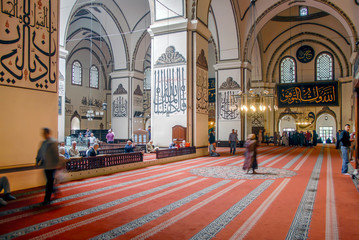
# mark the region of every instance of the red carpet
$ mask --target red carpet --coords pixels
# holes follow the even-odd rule
[[[277,147],[264,145],[258,148],[259,175],[246,174],[241,170],[244,149],[238,149],[235,156],[229,154],[229,148],[218,148],[221,157],[204,157],[156,166],[63,184],[59,186],[61,192],[50,206],[39,206],[44,194],[43,189],[35,189],[14,193],[18,199],[0,208],[0,239],[113,239],[245,239],[359,239],[359,229],[355,226],[358,221],[359,194],[351,178],[340,173],[341,165],[341,158],[338,151],[329,145],[312,148],[291,147]],[[149,161],[155,159],[155,154],[146,154],[144,160]]]

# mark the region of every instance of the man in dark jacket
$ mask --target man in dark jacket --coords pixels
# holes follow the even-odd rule
[[[99,147],[99,146],[96,142],[93,147],[88,150],[87,155],[89,157],[93,156],[97,156],[98,152],[97,151]]]
[[[350,138],[349,129],[350,131],[350,125],[348,124],[346,124],[344,129],[341,133],[339,138],[341,145],[342,161],[343,159],[341,173],[345,175],[350,175],[348,172],[349,154],[349,150],[351,145]]]
[[[42,133],[45,140],[42,143],[37,155],[36,160],[36,165],[40,165],[44,167],[45,175],[47,180],[46,187],[45,196],[44,200],[43,205],[47,205],[51,203],[51,196],[54,191],[54,178],[56,170],[60,164],[57,143],[50,135],[51,135],[50,129],[46,128],[42,128]]]

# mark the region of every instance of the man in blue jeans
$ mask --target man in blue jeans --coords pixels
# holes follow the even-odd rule
[[[350,133],[349,135],[350,125],[348,124],[346,124],[344,129],[341,133],[339,137],[339,140],[341,143],[342,162],[342,166],[341,173],[345,175],[350,175],[348,172],[349,154],[351,144],[350,139]]]

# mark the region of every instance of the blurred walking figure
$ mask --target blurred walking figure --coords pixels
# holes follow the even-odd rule
[[[51,139],[51,134],[50,129],[46,128],[42,128],[42,134],[45,140],[42,143],[37,155],[36,160],[36,166],[40,165],[44,167],[45,174],[47,181],[46,186],[45,197],[42,205],[47,205],[51,203],[51,196],[54,191],[54,179],[56,170],[59,166],[59,155],[58,150],[57,143],[52,137]]]
[[[248,137],[246,142],[245,143],[245,149],[246,147],[245,154],[245,158],[243,168],[243,170],[247,171],[247,174],[251,168],[252,169],[254,174],[258,173],[254,170],[258,168],[257,157],[256,159],[257,151],[257,142],[255,139],[255,134],[250,134]]]

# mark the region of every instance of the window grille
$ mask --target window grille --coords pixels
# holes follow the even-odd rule
[[[73,61],[72,70],[72,84],[75,85],[82,85],[82,67],[80,63],[81,62],[76,61],[74,63]]]
[[[319,80],[333,80],[333,61],[332,56],[326,53],[322,53],[317,57],[316,66],[316,79]]]
[[[90,87],[93,88],[99,88],[99,72],[96,66],[92,66],[90,69]]]
[[[290,58],[291,57],[287,57],[283,59],[280,66],[281,73],[281,77],[280,82],[283,83],[295,83],[296,81],[296,65],[294,59]]]

